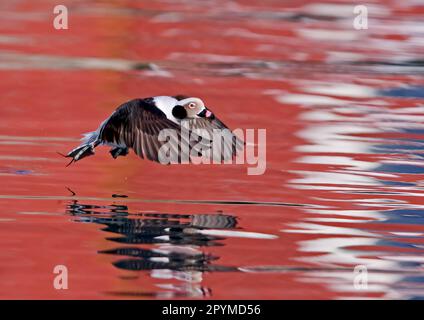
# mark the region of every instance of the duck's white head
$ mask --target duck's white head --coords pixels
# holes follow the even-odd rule
[[[178,101],[178,103],[173,109],[172,113],[175,118],[179,119],[183,119],[204,118],[204,117],[209,118],[213,117],[212,112],[207,109],[204,103],[200,98],[194,97],[190,97]]]
[[[200,98],[194,97],[188,97],[178,96],[174,97],[166,96],[159,96],[154,98],[156,106],[166,114],[168,119],[175,121],[179,121],[184,119],[205,118],[209,118],[213,119],[214,117],[213,113],[206,107],[204,103]]]

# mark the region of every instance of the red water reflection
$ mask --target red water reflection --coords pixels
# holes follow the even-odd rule
[[[422,96],[402,97],[398,94],[384,95],[377,90],[424,85],[419,61],[422,51],[422,5],[377,0],[370,9],[375,14],[368,31],[352,29],[352,3],[340,0],[332,5],[307,1],[284,2],[218,1],[148,1],[61,1],[70,11],[70,30],[55,30],[52,26],[54,2],[46,1],[1,4],[0,25],[0,102],[0,204],[1,248],[0,252],[1,298],[103,299],[108,298],[172,298],[191,297],[221,299],[325,299],[351,297],[408,298],[422,295],[422,285],[407,279],[422,272],[422,170]],[[92,130],[122,102],[137,97],[184,94],[201,97],[230,128],[265,128],[267,132],[267,171],[261,176],[247,176],[247,165],[203,166],[163,166],[138,159],[135,154],[113,161],[106,149],[99,149],[96,155],[67,168],[56,152],[66,152],[78,143],[79,134]],[[220,212],[237,217],[239,230],[277,236],[273,239],[225,237],[219,246],[194,248],[219,257],[215,264],[239,268],[240,272],[203,272],[198,282],[158,278],[149,271],[127,271],[112,266],[120,257],[97,253],[120,246],[106,238],[117,235],[100,230],[102,226],[95,223],[81,223],[67,212],[67,206],[75,200],[86,205],[126,204],[131,213],[148,212],[191,214],[196,215]],[[353,267],[360,264],[370,267],[370,290],[357,291],[352,287]],[[53,267],[61,263],[69,268],[69,290],[55,290],[53,286]],[[112,193],[129,195],[126,199],[111,198]],[[170,200],[189,200],[195,203],[178,203]],[[152,245],[134,245],[143,248],[156,248]],[[395,22],[403,28],[389,28]]]

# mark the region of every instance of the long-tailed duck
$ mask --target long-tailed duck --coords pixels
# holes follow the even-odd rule
[[[224,123],[217,119],[211,111],[206,107],[201,99],[193,97],[179,96],[158,96],[142,99],[135,99],[124,103],[115,110],[110,117],[103,121],[96,131],[85,134],[81,144],[65,156],[73,159],[68,165],[94,154],[94,149],[100,145],[107,145],[113,147],[110,151],[113,158],[128,155],[130,147],[141,158],[163,163],[159,156],[161,147],[166,143],[171,145],[171,149],[178,150],[177,161],[172,163],[183,163],[183,155],[184,151],[180,144],[185,143],[189,148],[184,152],[191,152],[196,148],[196,156],[204,156],[207,143],[210,151],[216,131],[220,131],[223,143],[217,160],[221,161],[231,160],[241,148],[244,143],[233,134]],[[177,134],[178,139],[169,139],[165,141],[160,135],[163,129],[173,129]],[[181,128],[186,128],[189,133],[188,137],[182,134]],[[217,155],[213,154],[213,160],[217,159]],[[199,142],[203,148],[198,148]]]

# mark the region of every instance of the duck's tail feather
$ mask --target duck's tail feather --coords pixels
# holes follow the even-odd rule
[[[90,132],[92,133],[85,134],[82,144],[72,150],[66,155],[60,154],[63,156],[68,158],[72,158],[70,162],[68,163],[66,167],[70,166],[71,164],[80,160],[88,156],[95,155],[94,148],[101,143],[98,140],[98,136],[97,132]]]
[[[68,166],[74,162],[78,161],[88,156],[94,155],[95,154],[94,150],[94,146],[91,144],[84,144],[74,149],[70,152],[68,154],[66,157],[70,157],[72,158],[71,162],[66,166]]]

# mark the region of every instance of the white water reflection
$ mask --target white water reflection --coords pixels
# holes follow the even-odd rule
[[[308,234],[308,240],[298,241],[298,250],[305,255],[293,259],[302,265],[310,265],[311,269],[301,273],[297,281],[312,283],[325,283],[330,290],[339,293],[339,298],[367,298],[370,294],[383,298],[400,298],[409,299],[423,297],[422,273],[424,269],[424,249],[421,239],[424,234],[424,209],[419,199],[424,195],[422,178],[424,145],[422,136],[423,108],[419,100],[409,100],[408,93],[419,96],[419,91],[406,88],[381,90],[362,84],[344,84],[303,80],[298,82],[302,92],[290,97],[277,90],[269,93],[275,96],[276,101],[286,104],[299,104],[305,109],[300,118],[308,124],[296,134],[306,143],[295,148],[302,155],[294,161],[300,165],[307,165],[307,170],[291,170],[297,177],[288,181],[291,188],[303,190],[319,190],[327,194],[313,199],[321,205],[328,205],[327,209],[301,209],[308,214],[298,222],[286,224],[281,231],[287,234]],[[354,267],[362,265],[368,269],[368,287],[358,291],[354,286],[355,275]],[[408,102],[394,107],[389,100],[382,101],[378,95],[392,96],[396,99],[404,99]]]

